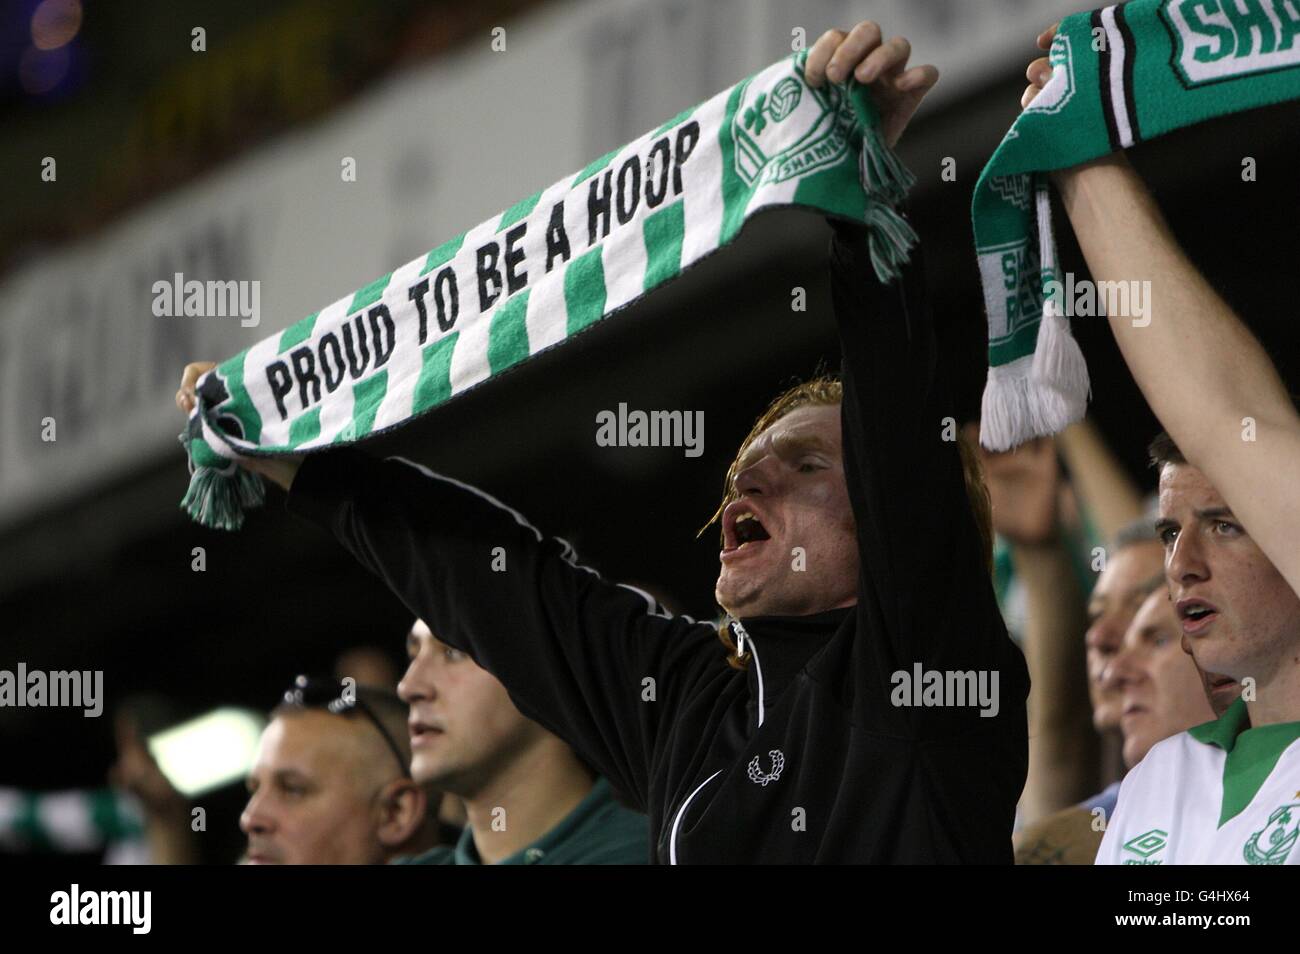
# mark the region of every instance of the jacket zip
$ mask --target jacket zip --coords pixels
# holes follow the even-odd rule
[[[743,656],[747,641],[755,663],[758,686],[757,726],[762,727],[765,716],[763,681],[761,665],[755,643],[738,620],[733,620],[731,625],[736,634],[737,656]],[[701,783],[683,802],[675,817],[669,838],[670,858],[670,865],[677,865],[676,843],[677,833],[686,810],[690,803],[705,786],[720,774],[722,770],[718,770]]]

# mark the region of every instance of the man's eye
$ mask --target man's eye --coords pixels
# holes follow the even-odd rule
[[[1236,525],[1227,521],[1216,521],[1215,526],[1216,531],[1228,535],[1235,535],[1241,529]]]
[[[1171,545],[1177,537],[1178,529],[1171,527],[1160,529],[1159,536],[1160,542],[1166,546]]]
[[[798,465],[798,472],[803,473],[809,473],[820,469],[820,466],[816,462],[810,461],[804,461]]]
[[[457,662],[465,658],[465,654],[459,650],[449,647],[447,647],[444,651],[445,658],[450,662]]]

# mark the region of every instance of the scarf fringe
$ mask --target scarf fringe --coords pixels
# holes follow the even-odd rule
[[[860,176],[865,189],[869,195],[882,198],[895,205],[903,201],[915,183],[915,177],[886,143],[876,125],[865,125],[863,132],[863,143],[860,158]]]
[[[985,449],[995,452],[1006,451],[1034,436],[1025,425],[1032,420],[1031,403],[1030,359],[1022,358],[1007,365],[991,366],[981,402],[980,443]]]
[[[873,268],[879,280],[887,284],[896,279],[918,241],[917,234],[907,221],[888,205],[878,202],[869,204],[864,220],[869,227],[868,244]]]
[[[992,453],[1006,451],[1034,438],[1057,433],[1085,416],[1090,387],[1087,369],[1081,350],[1069,330],[1067,320],[1057,315],[1045,315],[1041,322],[1035,352],[1005,365],[991,366],[981,401],[980,444]]]
[[[1042,399],[1042,425],[1047,428],[1046,433],[1055,433],[1076,422],[1084,416],[1090,393],[1090,380],[1085,358],[1070,330],[1068,319],[1049,311],[1041,320],[1031,368],[1031,379],[1039,391],[1044,392]]]
[[[913,227],[893,208],[905,199],[916,178],[885,142],[878,129],[870,124],[864,128],[859,163],[860,178],[866,195],[867,205],[864,220],[869,227],[868,244],[874,271],[881,283],[890,283],[896,279],[919,239]]]
[[[188,489],[180,505],[192,519],[204,526],[216,529],[237,530],[244,524],[244,510],[263,505],[265,498],[265,488],[259,476],[232,464],[233,473],[208,467],[196,467],[193,471]]]

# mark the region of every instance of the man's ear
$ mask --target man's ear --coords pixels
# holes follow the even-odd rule
[[[410,778],[395,780],[387,784],[379,794],[377,810],[380,814],[377,835],[382,845],[389,850],[398,849],[418,834],[426,818],[427,800],[424,790]]]

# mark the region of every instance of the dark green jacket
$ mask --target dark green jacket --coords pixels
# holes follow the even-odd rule
[[[558,824],[529,846],[502,860],[498,864],[647,864],[649,860],[648,822],[646,817],[623,807],[614,798],[608,781],[600,777],[586,797]],[[395,864],[458,865],[481,865],[471,830],[467,827],[462,833],[457,846],[438,846],[420,855],[396,860]]]

